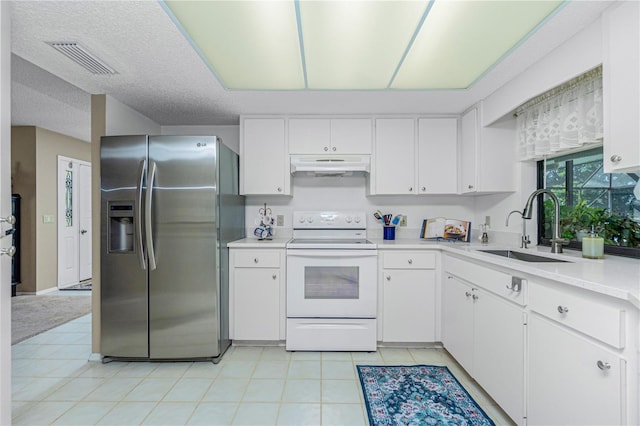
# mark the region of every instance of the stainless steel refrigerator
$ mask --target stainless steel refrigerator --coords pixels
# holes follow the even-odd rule
[[[101,138],[101,352],[105,361],[113,358],[170,360],[211,358],[216,362],[230,345],[229,336],[228,284],[229,278],[227,242],[245,237],[244,198],[239,195],[239,157],[214,136],[142,136],[110,136]]]

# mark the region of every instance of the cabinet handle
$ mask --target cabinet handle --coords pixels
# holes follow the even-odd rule
[[[277,279],[277,275],[275,274],[273,274],[272,277],[273,280],[276,280]]]
[[[623,158],[619,155],[615,155],[615,154],[610,157],[610,161],[614,163],[619,163],[622,159]]]
[[[472,185],[468,185],[468,189],[472,189],[475,187]]]
[[[602,360],[598,360],[597,363],[598,368],[602,370],[607,370],[611,369],[611,367],[610,363],[601,361]]]
[[[332,147],[332,151],[336,152],[334,151],[336,151],[336,147]]]
[[[426,191],[426,187],[422,186],[424,187],[421,187],[421,191],[424,192]]]
[[[413,263],[412,259],[408,259],[408,264],[412,264]]]
[[[324,149],[325,152],[329,150],[329,148],[325,146]]]
[[[277,191],[280,192],[282,192],[282,188],[281,187],[277,187]]]
[[[473,294],[472,297],[473,300],[478,300],[479,298],[479,296],[475,294]]]
[[[471,293],[467,291],[466,293],[465,291],[465,295],[467,298],[471,296],[472,294]]]
[[[453,277],[451,276],[447,276],[447,279],[453,279]]]
[[[568,307],[559,305],[557,308],[557,309],[560,314],[564,314],[569,312],[569,311]]]
[[[259,259],[258,258],[254,258],[254,263],[257,263],[255,264],[259,263]]]
[[[413,187],[409,187],[408,190],[410,192],[414,191],[413,190]]]
[[[391,280],[391,276],[389,275],[387,275],[386,278],[387,281],[390,281]]]
[[[8,248],[4,248],[0,249],[0,255],[6,255],[10,257],[12,257],[15,255],[16,251],[16,247],[15,246],[11,246]]]

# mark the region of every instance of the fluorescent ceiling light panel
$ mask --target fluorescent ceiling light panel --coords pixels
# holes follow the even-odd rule
[[[428,5],[428,1],[299,1],[300,18],[308,85],[308,89],[331,90],[381,90],[386,89]]]
[[[468,87],[517,45],[563,3],[562,1],[435,1],[418,35],[390,87],[394,89],[462,89]]]
[[[224,87],[229,89],[264,90],[287,90],[304,89],[305,86],[294,1],[167,1],[163,3],[173,15],[174,20],[221,81]]]

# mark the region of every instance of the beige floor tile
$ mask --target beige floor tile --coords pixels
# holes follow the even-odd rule
[[[195,409],[187,424],[190,425],[214,426],[223,425],[229,426],[232,421],[239,404],[236,402],[201,402]]]
[[[212,379],[217,377],[222,368],[219,364],[214,364],[210,362],[194,362],[185,373],[182,378],[207,378]]]
[[[206,394],[202,397],[203,401],[220,401],[227,402],[236,401],[236,402],[241,400],[245,392],[249,382],[249,379],[232,379],[217,378],[210,387]]]
[[[95,401],[86,402],[82,401],[75,405],[56,420],[52,425],[67,426],[76,425],[81,426],[94,425],[113,408],[117,404],[114,402],[93,402]]]
[[[362,405],[360,404],[322,404],[322,426],[351,426],[366,425],[365,416]]]
[[[271,347],[266,347],[264,348],[260,359],[263,361],[289,361],[291,358],[291,352],[287,352],[283,346],[275,346]]]
[[[321,357],[322,361],[347,361],[351,362],[352,360],[351,352],[333,352],[329,351],[331,352],[322,352],[322,353]]]
[[[197,406],[197,403],[191,402],[159,402],[144,420],[141,424],[148,426],[168,426],[185,425],[194,412]]]
[[[322,365],[322,379],[337,379],[352,380],[356,379],[356,375],[353,362],[349,361],[325,361],[323,358]]]
[[[279,411],[280,403],[269,403],[247,402],[242,402],[239,405],[232,424],[245,426],[254,425],[266,426],[267,425],[275,425],[276,423]]]
[[[107,379],[84,398],[85,401],[120,401],[143,380],[139,378],[116,378]]]
[[[297,403],[283,403],[280,407],[277,423],[278,426],[292,426],[321,425],[321,404]]]
[[[164,397],[163,401],[171,401],[176,402],[181,401],[185,402],[192,401],[200,401],[213,383],[213,379],[189,378],[183,378],[178,381]]]
[[[153,371],[149,373],[149,377],[160,378],[160,377],[169,378],[177,378],[181,377],[188,369],[192,363],[190,362],[171,362],[167,363],[158,363],[158,365]]]
[[[408,349],[404,348],[380,348],[379,351],[385,363],[388,365],[396,364],[397,365],[410,365],[416,363]]]
[[[308,403],[317,403],[321,402],[321,381],[317,379],[304,379],[296,380],[290,379],[286,381],[282,399],[285,402]]]
[[[283,379],[287,377],[289,366],[289,361],[262,361],[258,362],[254,372],[252,378],[262,378]]]
[[[322,403],[361,403],[361,392],[359,384],[354,380],[322,380]]]
[[[281,379],[252,379],[249,383],[242,400],[244,402],[279,402],[282,398],[285,380]]]
[[[263,351],[263,347],[255,346],[236,346],[233,352],[224,356],[228,356],[228,360],[239,361],[255,361],[259,360],[261,356]]]
[[[302,361],[292,360],[290,363],[287,378],[290,379],[321,379],[321,361]]]
[[[138,425],[145,419],[156,405],[156,402],[120,402],[107,413],[96,425],[111,425],[115,426],[132,425]]]
[[[41,425],[46,425],[51,424],[71,408],[74,404],[73,402],[65,401],[55,402],[44,402],[30,403],[27,410],[23,413],[17,415],[13,412],[14,416],[11,423],[15,426],[22,425],[28,426]]]
[[[243,361],[227,360],[221,367],[218,377],[221,378],[244,378],[248,379],[252,376],[256,366],[258,362],[254,361]]]
[[[74,378],[50,394],[46,399],[49,401],[79,401],[84,398],[100,385],[104,383],[105,380],[100,378]]]
[[[147,402],[160,401],[168,393],[177,381],[179,379],[173,378],[161,378],[148,377],[144,379],[125,396],[124,400],[127,401]]]

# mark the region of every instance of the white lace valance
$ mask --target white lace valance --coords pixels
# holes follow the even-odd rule
[[[526,103],[516,110],[517,122],[517,135],[521,160],[539,159],[552,154],[580,147],[586,144],[594,144],[601,143],[603,138],[602,83],[602,69],[599,67]]]

